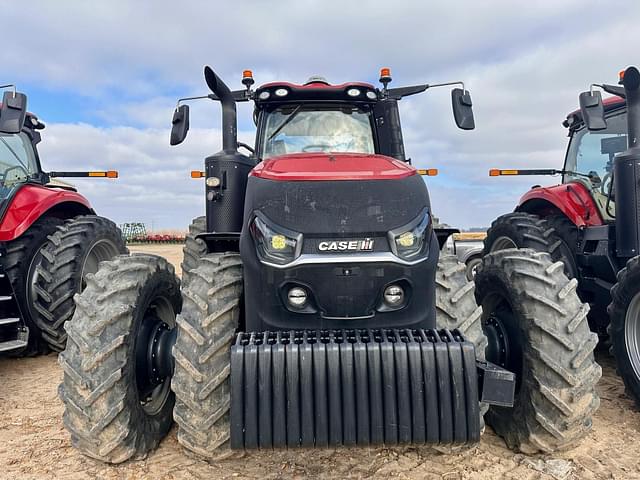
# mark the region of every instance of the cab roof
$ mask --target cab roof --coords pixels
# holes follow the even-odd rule
[[[269,105],[305,102],[343,102],[353,104],[372,104],[378,101],[379,92],[373,85],[363,82],[351,82],[333,85],[322,79],[314,78],[304,84],[296,84],[288,82],[271,82],[260,86],[255,92],[254,100],[258,108]]]

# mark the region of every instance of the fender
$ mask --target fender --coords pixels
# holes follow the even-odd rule
[[[64,218],[74,216],[78,214],[88,214],[95,213],[87,199],[76,192],[64,189],[47,187],[40,185],[27,184],[21,187],[10,199],[10,203],[0,224],[0,241],[10,241],[19,237],[39,218],[48,211],[55,208],[63,213],[61,216],[58,211],[56,216]],[[69,213],[64,214],[65,210]]]
[[[579,228],[583,227],[605,225],[603,220],[592,196],[587,187],[580,182],[569,182],[569,183],[548,187],[535,187],[522,196],[516,211],[527,212],[546,216],[556,209],[560,211]]]

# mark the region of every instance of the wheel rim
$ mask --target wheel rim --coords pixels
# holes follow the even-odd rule
[[[505,236],[501,236],[492,244],[491,248],[491,252],[508,249],[518,248],[515,242],[509,237]]]
[[[523,366],[523,354],[522,337],[514,311],[507,299],[498,294],[488,296],[483,305],[483,311],[488,313],[483,315],[482,327],[488,341],[486,352],[486,360],[502,367],[516,374],[516,393],[519,391]]]
[[[135,362],[136,384],[140,403],[145,412],[149,415],[155,415],[161,411],[171,392],[170,384],[173,371],[173,358],[171,354],[171,350],[176,338],[175,319],[175,312],[170,301],[164,297],[157,297],[151,303],[145,313],[139,330],[136,337],[135,354]]]
[[[628,356],[636,377],[640,377],[640,293],[638,293],[632,299],[627,310],[625,318],[625,343]]]
[[[98,270],[100,262],[109,260],[121,253],[117,246],[111,241],[106,239],[102,239],[94,243],[90,248],[83,262],[81,273],[81,287],[80,292],[82,292],[86,285],[86,274],[95,274]]]

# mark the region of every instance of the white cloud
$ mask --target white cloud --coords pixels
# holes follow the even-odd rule
[[[185,226],[192,217],[203,211],[202,185],[188,177],[188,170],[200,168],[203,157],[219,149],[220,108],[207,102],[192,105],[191,137],[181,147],[168,147],[171,111],[178,96],[207,93],[202,77],[202,65],[210,62],[233,88],[240,88],[239,78],[242,68],[252,68],[258,84],[275,79],[303,82],[310,74],[321,73],[335,83],[351,80],[376,80],[378,66],[391,65],[394,73],[394,85],[463,79],[473,95],[477,130],[465,133],[454,128],[448,92],[435,90],[403,101],[401,109],[406,148],[416,165],[440,168],[441,176],[429,180],[434,208],[444,221],[464,227],[487,225],[492,218],[511,209],[531,183],[553,183],[553,178],[489,179],[486,171],[491,167],[561,167],[566,141],[564,128],[559,123],[577,103],[577,95],[593,81],[614,81],[618,70],[637,60],[639,4],[634,0],[601,2],[579,0],[527,2],[499,1],[418,2],[353,2],[294,0],[279,2],[245,1],[222,7],[219,2],[48,2],[35,0],[26,5],[14,2],[3,5],[3,37],[15,40],[0,53],[4,70],[11,72],[16,80],[55,92],[78,93],[99,105],[96,117],[104,120],[105,127],[76,124],[51,124],[43,134],[42,157],[48,169],[115,167],[122,172],[118,182],[79,181],[101,212],[120,221],[152,218],[160,226]],[[252,142],[251,105],[239,106],[243,141]]]

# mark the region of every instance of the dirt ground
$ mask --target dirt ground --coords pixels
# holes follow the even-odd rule
[[[317,451],[252,452],[240,458],[211,465],[187,456],[177,443],[174,431],[145,459],[114,466],[107,465],[84,457],[72,448],[61,421],[63,408],[56,394],[62,375],[54,354],[37,358],[15,359],[0,359],[0,479],[82,478],[123,479],[278,478],[357,478],[466,479],[640,479],[640,413],[634,411],[632,402],[625,397],[622,382],[616,377],[611,358],[600,354],[597,359],[603,367],[603,377],[598,387],[602,404],[594,419],[594,428],[586,440],[576,449],[556,455],[525,456],[508,450],[500,438],[488,429],[478,446],[462,454],[444,455],[427,448],[394,448],[348,449]],[[181,256],[180,245],[132,247],[131,251],[145,251],[162,255],[178,266]]]

